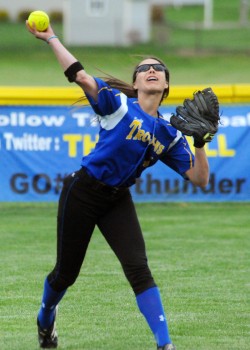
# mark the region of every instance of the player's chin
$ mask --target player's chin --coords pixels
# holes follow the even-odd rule
[[[159,86],[161,87],[157,86],[151,86],[148,88],[148,92],[150,92],[152,94],[162,94],[164,92],[165,88],[166,87]]]

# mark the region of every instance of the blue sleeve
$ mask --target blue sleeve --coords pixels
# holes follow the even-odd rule
[[[121,104],[120,95],[120,91],[112,88],[105,82],[102,80],[98,78],[94,78],[98,86],[98,98],[97,102],[89,95],[86,92],[86,96],[94,112],[100,116],[105,116],[113,113],[119,108]]]
[[[179,139],[168,151],[164,153],[160,160],[165,164],[182,176],[186,179],[188,179],[186,175],[185,174],[186,171],[193,167],[194,163],[194,156],[190,149],[190,148],[186,139],[185,136],[183,136],[179,138]]]

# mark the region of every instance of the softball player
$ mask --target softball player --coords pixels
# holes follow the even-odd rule
[[[55,35],[51,27],[45,32],[39,32],[27,25],[28,30],[36,37],[45,41],[50,45],[68,80],[76,83],[81,87],[100,122],[99,140],[94,150],[82,159],[80,169],[66,177],[59,202],[57,236],[57,260],[54,268],[45,279],[42,301],[37,320],[39,345],[43,348],[56,348],[58,343],[55,322],[57,306],[67,290],[76,280],[79,273],[94,229],[96,224],[119,260],[125,275],[133,289],[138,307],[145,318],[155,338],[157,349],[166,350],[175,350],[170,337],[166,317],[161,300],[160,293],[148,265],[143,236],[129,189],[145,169],[160,160],[186,179],[199,186],[205,186],[208,181],[209,172],[207,159],[203,148],[196,148],[195,153],[195,162],[185,137],[165,120],[158,111],[161,100],[169,93],[169,72],[164,63],[155,58],[147,58],[138,64],[133,75],[133,85],[129,85],[115,79],[106,82],[88,75],[82,66],[70,52],[66,49]]]

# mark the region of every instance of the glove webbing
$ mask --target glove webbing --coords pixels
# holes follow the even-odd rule
[[[204,114],[205,113],[209,113],[209,111],[207,107],[207,104],[205,100],[201,91],[199,91],[194,95],[194,99],[197,105],[199,110]]]

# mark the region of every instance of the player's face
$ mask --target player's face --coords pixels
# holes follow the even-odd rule
[[[138,90],[138,92],[143,91],[162,92],[168,88],[168,83],[166,80],[166,67],[158,61],[154,59],[150,58],[142,61],[136,68],[135,73],[134,89]]]

